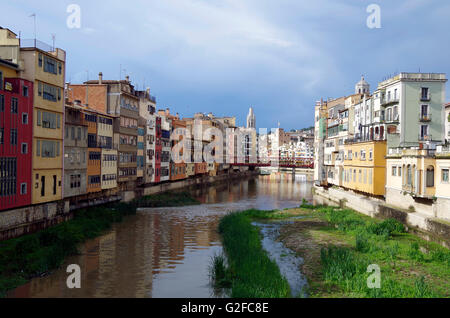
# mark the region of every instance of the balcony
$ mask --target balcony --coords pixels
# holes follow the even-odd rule
[[[430,122],[432,119],[431,114],[419,114],[419,122]]]
[[[418,139],[420,141],[432,141],[432,135],[429,134],[425,135],[419,134]]]
[[[388,106],[394,104],[399,103],[399,98],[397,97],[391,98],[387,98],[385,97],[381,99],[381,106]]]
[[[422,95],[421,93],[420,100],[420,101],[425,102],[427,102],[431,101],[431,94],[429,93],[426,95]]]

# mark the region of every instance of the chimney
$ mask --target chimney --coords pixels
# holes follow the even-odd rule
[[[128,83],[129,81],[129,77],[128,74],[125,78]]]
[[[169,108],[166,108],[165,113],[166,115],[170,115],[170,111]]]
[[[150,94],[150,89],[151,88],[147,87],[146,91],[149,96]]]
[[[101,85],[102,84],[103,76],[102,72],[100,72],[99,75],[99,84]]]

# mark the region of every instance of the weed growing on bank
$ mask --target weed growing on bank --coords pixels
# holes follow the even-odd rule
[[[332,227],[322,229],[330,233],[335,232],[344,234],[347,239],[354,242],[351,246],[336,246],[330,245],[321,249],[321,262],[323,278],[326,282],[338,287],[349,295],[356,297],[415,298],[449,297],[450,278],[450,251],[435,243],[423,240],[406,232],[405,226],[395,219],[379,220],[362,215],[352,210],[332,207],[319,207],[313,209],[315,216],[319,216],[326,220]],[[378,264],[381,268],[381,289],[369,289],[367,285],[368,274],[367,269],[369,264]]]
[[[254,210],[242,212],[234,213],[225,216],[220,222],[219,227],[219,231],[222,235],[224,250],[227,256],[228,264],[226,267],[224,257],[216,256],[213,260],[211,274],[217,287],[231,287],[231,297],[236,298],[282,298],[291,296],[290,289],[287,281],[281,274],[276,262],[271,260],[266,251],[262,248],[259,230],[251,224],[251,220],[248,215],[254,213],[259,214]],[[260,216],[265,214],[261,212]]]
[[[311,217],[325,221],[323,226],[315,224],[314,230],[346,243],[336,246],[332,243],[320,242],[321,250],[318,262],[320,268],[315,269],[321,274],[308,278],[321,281],[314,282],[313,286],[319,286],[325,284],[329,290],[312,290],[311,293],[319,297],[324,294],[329,295],[346,295],[350,297],[366,297],[409,298],[450,297],[450,251],[435,243],[426,241],[406,232],[405,226],[395,219],[379,220],[358,213],[352,210],[334,207],[316,206],[303,202],[300,209],[280,211],[268,211],[250,210],[235,214],[249,222],[252,218],[261,219],[272,219],[289,218],[299,212],[306,217]],[[255,231],[249,227],[234,227],[221,225],[221,234],[233,243],[231,253],[227,250],[227,255],[235,255],[248,254],[250,248],[259,248],[256,243],[243,245],[246,241],[244,232]],[[380,266],[381,272],[381,288],[369,289],[367,279],[370,274],[366,271],[371,263]],[[232,217],[228,216],[224,224],[237,223],[237,219],[231,222]],[[236,262],[232,270],[238,270],[242,263]],[[332,292],[337,288],[339,292]]]
[[[85,241],[99,236],[111,227],[113,223],[121,222],[123,217],[136,214],[137,207],[152,207],[177,206],[199,204],[197,200],[193,198],[186,192],[170,192],[161,194],[142,197],[128,203],[115,203],[76,211],[72,220],[60,224],[33,234],[26,235],[18,238],[0,242],[0,297],[4,297],[6,292],[26,283],[31,278],[43,275],[61,266],[67,256],[78,254],[78,245]]]

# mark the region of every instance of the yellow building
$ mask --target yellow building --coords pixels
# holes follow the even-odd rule
[[[386,166],[386,141],[365,141],[367,142],[348,143],[345,145],[343,179],[343,187],[353,190],[376,196],[385,196]]]
[[[436,217],[444,219],[450,220],[450,149],[446,149],[445,151],[438,152],[436,155],[436,176],[435,174],[436,182],[436,193],[435,193],[437,209],[436,210]]]
[[[434,155],[434,151],[415,149],[405,149],[399,154],[395,154],[387,156],[387,180],[386,187],[392,189],[408,193],[417,198],[433,198],[436,192],[435,179],[436,159]]]
[[[32,191],[32,204],[38,204],[62,199],[63,137],[64,94],[65,72],[65,63],[66,55],[65,51],[50,46],[36,40],[30,41],[19,40],[16,34],[7,29],[0,28],[0,57],[18,64],[20,69],[20,77],[30,81],[34,83],[33,143],[32,178],[33,182]]]
[[[117,167],[118,155],[117,144],[114,144],[114,135],[113,129],[114,117],[110,116],[97,112],[98,116],[97,133],[97,138],[99,145],[101,149],[101,190],[108,190],[117,188]]]

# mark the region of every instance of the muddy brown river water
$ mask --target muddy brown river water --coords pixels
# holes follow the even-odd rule
[[[201,205],[188,207],[145,209],[139,210],[136,216],[127,217],[122,223],[116,224],[104,235],[82,245],[80,249],[81,254],[68,258],[62,267],[47,276],[35,279],[11,292],[8,297],[161,297],[180,298],[219,297],[210,284],[208,268],[212,257],[222,249],[217,227],[220,218],[228,212],[253,208],[269,210],[295,207],[300,205],[302,198],[312,200],[311,188],[312,184],[299,176],[293,181],[291,176],[281,174],[217,185],[203,189],[193,190],[193,195],[201,201]],[[81,289],[68,289],[66,282],[68,275],[65,270],[69,264],[78,264],[81,269]]]

